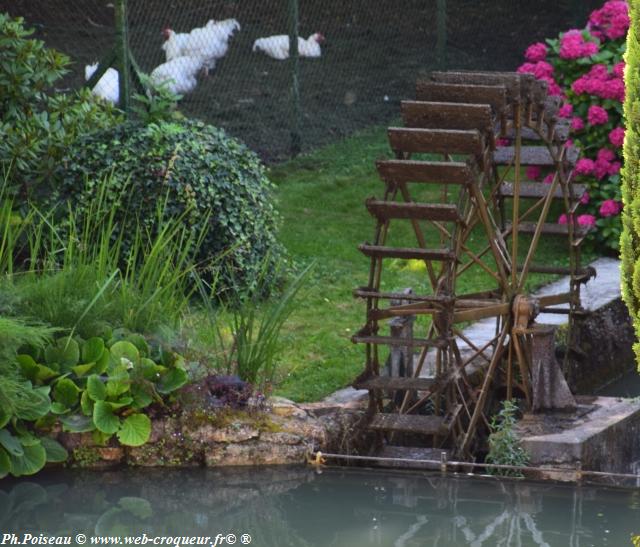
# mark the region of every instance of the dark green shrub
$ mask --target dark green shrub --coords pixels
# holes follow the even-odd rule
[[[226,135],[223,131],[196,121],[185,120],[146,124],[132,120],[117,127],[93,133],[75,142],[59,171],[56,202],[67,200],[75,211],[89,210],[99,179],[108,179],[109,187],[105,197],[107,208],[116,210],[115,222],[122,231],[124,251],[130,245],[136,226],[153,235],[160,223],[159,210],[173,218],[184,214],[184,221],[195,234],[206,233],[195,258],[202,270],[215,259],[223,260],[216,265],[228,272],[226,287],[234,280],[244,287],[253,285],[266,260],[276,261],[280,255],[276,237],[277,216],[271,196],[272,187],[257,156],[242,144]]]
[[[28,38],[34,31],[25,29],[22,18],[14,19],[0,12],[0,107],[0,165],[5,171],[10,170],[11,186],[24,196],[31,194],[35,187],[47,180],[69,144],[80,134],[116,123],[121,115],[110,106],[92,95],[89,90],[67,94],[52,93],[52,88],[56,81],[64,75],[70,62],[69,58],[54,50],[45,48],[43,41]],[[40,193],[45,193],[47,188],[42,188]]]

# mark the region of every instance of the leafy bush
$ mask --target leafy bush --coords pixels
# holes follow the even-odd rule
[[[0,13],[0,117],[0,163],[6,168],[10,166],[12,170],[14,191],[20,191],[23,196],[29,195],[41,183],[46,182],[69,145],[80,135],[96,129],[111,126],[120,119],[118,112],[91,94],[87,89],[70,94],[49,94],[55,82],[66,73],[69,60],[65,55],[45,47],[42,41],[28,38],[34,31],[24,29],[23,18],[14,19],[5,14]],[[45,193],[47,188],[41,188],[40,193]]]
[[[491,432],[489,438],[489,453],[485,460],[488,463],[501,465],[520,466],[526,466],[529,462],[529,456],[525,450],[521,447],[518,440],[513,431],[516,421],[517,405],[511,401],[505,400],[501,409],[497,416],[494,416],[491,422]],[[497,469],[493,470],[489,467],[489,472],[497,475],[508,476],[522,476],[521,473],[515,470],[503,469]]]
[[[625,164],[622,172],[624,209],[622,214],[623,228],[621,240],[621,253],[622,263],[621,274],[622,294],[633,321],[636,337],[640,337],[640,227],[638,223],[640,212],[640,42],[640,7],[637,2],[631,4],[631,22],[626,59],[627,66],[625,71],[626,95],[624,110],[627,133],[624,145],[624,154]],[[636,343],[634,347],[637,362],[640,371],[640,344]]]
[[[550,94],[562,96],[564,101],[559,113],[561,117],[571,119],[571,134],[573,141],[582,151],[582,158],[577,163],[574,174],[579,182],[587,184],[589,193],[582,201],[583,206],[576,219],[579,224],[597,227],[589,236],[604,249],[618,250],[619,246],[622,204],[620,182],[620,174],[624,129],[622,119],[622,102],[624,98],[624,66],[625,36],[629,23],[627,2],[623,0],[609,0],[599,9],[592,12],[586,28],[582,30],[573,29],[561,34],[559,38],[531,45],[525,53],[526,61],[517,71],[527,73],[533,73],[537,78],[548,82]],[[528,176],[534,180],[548,180],[540,169],[528,169]],[[558,221],[564,223],[568,220],[563,215]]]
[[[275,262],[280,253],[276,238],[276,214],[270,193],[272,187],[256,155],[237,141],[226,136],[223,131],[196,121],[185,120],[145,125],[139,122],[129,122],[114,128],[97,132],[79,140],[70,150],[59,172],[59,190],[54,199],[67,199],[74,210],[86,212],[95,192],[95,181],[108,176],[109,189],[105,196],[107,208],[115,211],[114,223],[121,229],[123,249],[127,250],[131,245],[136,226],[140,226],[143,234],[157,233],[160,220],[159,205],[166,217],[184,216],[183,221],[194,234],[206,233],[195,259],[201,266],[208,266],[223,253],[227,285],[234,279],[244,286],[252,286],[266,257]],[[124,191],[130,180],[132,191]]]

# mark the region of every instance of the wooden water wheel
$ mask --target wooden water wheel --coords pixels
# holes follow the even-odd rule
[[[580,266],[580,245],[588,230],[574,221],[574,213],[587,188],[572,182],[571,173],[579,152],[566,143],[570,126],[556,116],[560,101],[547,95],[546,84],[526,74],[482,72],[437,72],[417,85],[417,101],[404,101],[400,107],[405,127],[390,127],[387,135],[396,159],[376,163],[384,188],[384,197],[367,199],[366,208],[377,221],[374,242],[360,245],[359,250],[371,260],[368,285],[355,290],[355,296],[366,300],[366,324],[352,339],[366,345],[366,366],[353,386],[369,390],[370,428],[387,437],[399,434],[419,434],[432,438],[432,446],[449,446],[457,457],[471,458],[477,437],[488,430],[490,400],[500,386],[506,399],[517,393],[529,406],[531,402],[531,323],[538,311],[566,314],[570,325],[581,312],[579,291],[595,272]],[[410,294],[380,290],[387,259],[418,260],[425,265],[424,285]],[[381,346],[408,346],[420,351],[410,376],[381,376]],[[534,299],[527,293],[527,279],[533,273],[570,275],[569,290]],[[389,318],[424,315],[430,319],[422,335],[407,340],[388,335],[385,330]],[[535,262],[542,237],[563,238],[566,242],[566,265],[558,266]],[[464,335],[463,324],[489,318],[495,319],[495,333],[481,346]],[[481,272],[492,281],[489,290],[467,295],[459,289],[463,275],[474,275],[472,271]],[[388,243],[393,223],[410,222],[411,243]],[[546,183],[525,181],[521,173],[524,166],[540,166],[550,174]],[[413,199],[438,185],[438,202]],[[555,219],[562,211],[570,221],[559,225]],[[506,139],[506,146],[497,146],[497,139]]]

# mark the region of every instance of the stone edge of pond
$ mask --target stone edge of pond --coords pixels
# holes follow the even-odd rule
[[[355,450],[354,439],[358,439],[358,425],[364,415],[360,406],[355,404],[328,404],[322,403],[298,404],[283,398],[275,397],[268,400],[259,408],[201,410],[185,411],[169,416],[152,419],[152,435],[147,443],[139,447],[122,446],[114,438],[105,446],[96,445],[91,433],[73,433],[59,432],[54,436],[70,452],[66,466],[89,469],[107,469],[120,466],[141,467],[208,467],[300,464],[317,451],[346,453]]]

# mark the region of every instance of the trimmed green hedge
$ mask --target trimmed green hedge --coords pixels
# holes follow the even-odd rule
[[[58,172],[58,189],[53,199],[58,203],[67,199],[75,209],[88,210],[101,179],[108,180],[107,208],[114,209],[116,223],[123,231],[124,252],[131,243],[138,225],[152,234],[159,224],[158,209],[173,217],[184,215],[184,220],[196,235],[206,233],[195,258],[203,267],[222,257],[223,272],[221,289],[236,284],[243,288],[251,288],[259,278],[264,282],[264,272],[275,271],[268,264],[278,260],[282,250],[276,240],[277,216],[271,194],[272,186],[258,157],[248,148],[219,129],[194,120],[182,120],[147,124],[131,121],[112,129],[97,132],[80,139],[70,150]]]
[[[625,78],[626,94],[624,108],[626,131],[624,146],[624,166],[622,170],[623,211],[622,213],[623,229],[621,237],[621,248],[622,266],[621,277],[623,298],[629,310],[637,336],[640,337],[640,41],[640,0],[630,0],[629,5],[631,24],[627,39]],[[634,347],[638,363],[640,363],[640,344],[636,343]]]

